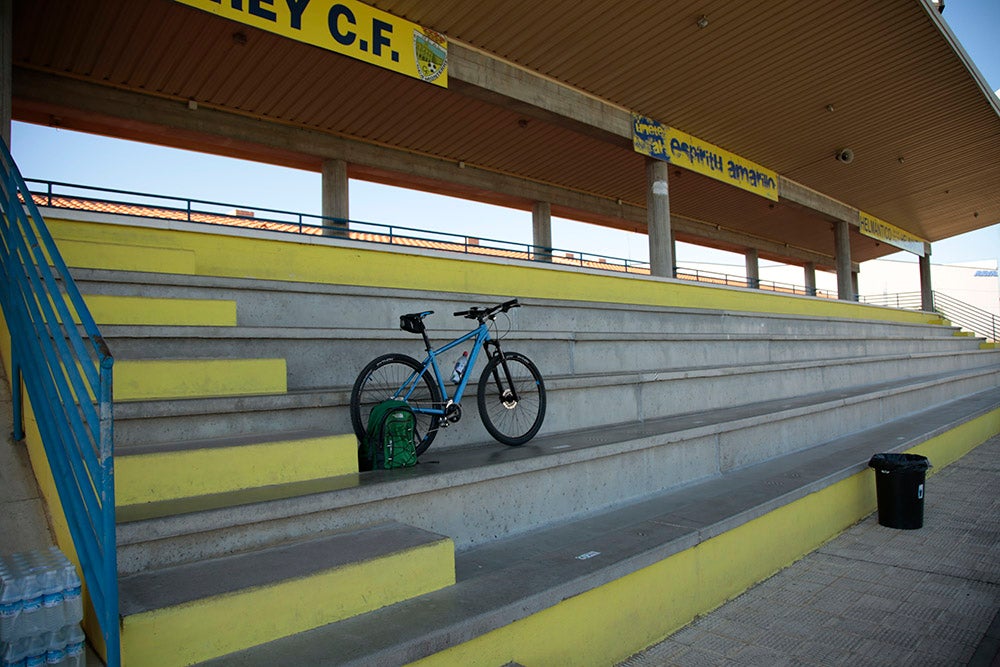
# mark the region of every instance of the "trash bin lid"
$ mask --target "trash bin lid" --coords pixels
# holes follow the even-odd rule
[[[925,471],[932,466],[928,458],[920,455],[903,453],[879,453],[872,456],[869,461],[868,466],[882,472],[890,473],[893,472],[906,472]]]

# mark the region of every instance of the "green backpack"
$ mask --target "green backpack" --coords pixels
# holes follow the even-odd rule
[[[377,404],[372,410],[369,416],[366,440],[363,447],[366,461],[373,469],[388,469],[414,466],[417,461],[415,446],[415,416],[409,405],[404,401],[390,399]]]

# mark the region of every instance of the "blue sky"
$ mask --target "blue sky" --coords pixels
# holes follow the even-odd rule
[[[15,122],[12,132],[12,152],[24,177],[228,203],[247,208],[269,208],[315,214],[320,211],[320,174],[31,125]],[[356,181],[351,181],[350,206],[352,219],[435,230],[526,243],[531,241],[531,213]],[[1000,0],[947,0],[944,18],[993,90],[1000,90]],[[553,243],[557,248],[642,260],[648,256],[646,236],[599,229],[590,225],[557,219],[553,221]],[[933,244],[933,263],[957,263],[1000,259],[1000,223],[976,232]],[[742,264],[742,257],[679,244],[677,262],[721,261]],[[891,258],[910,259],[905,252]]]

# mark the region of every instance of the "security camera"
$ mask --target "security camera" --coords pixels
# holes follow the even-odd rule
[[[852,162],[854,158],[854,152],[849,148],[838,149],[834,157],[839,161],[848,164]]]

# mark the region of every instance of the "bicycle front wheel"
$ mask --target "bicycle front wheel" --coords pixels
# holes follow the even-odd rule
[[[416,452],[418,456],[428,448],[436,435],[441,416],[419,412],[420,408],[441,407],[440,393],[429,372],[422,372],[422,365],[411,357],[401,354],[388,354],[377,358],[368,364],[357,377],[351,394],[350,409],[352,425],[360,444],[365,442],[369,414],[374,406],[387,399],[406,400],[415,411],[416,425]]]
[[[503,444],[514,446],[523,444],[536,435],[542,424],[545,415],[546,401],[544,382],[539,372],[531,360],[519,353],[498,353],[487,364],[480,378],[478,388],[478,405],[481,419],[489,434]]]

